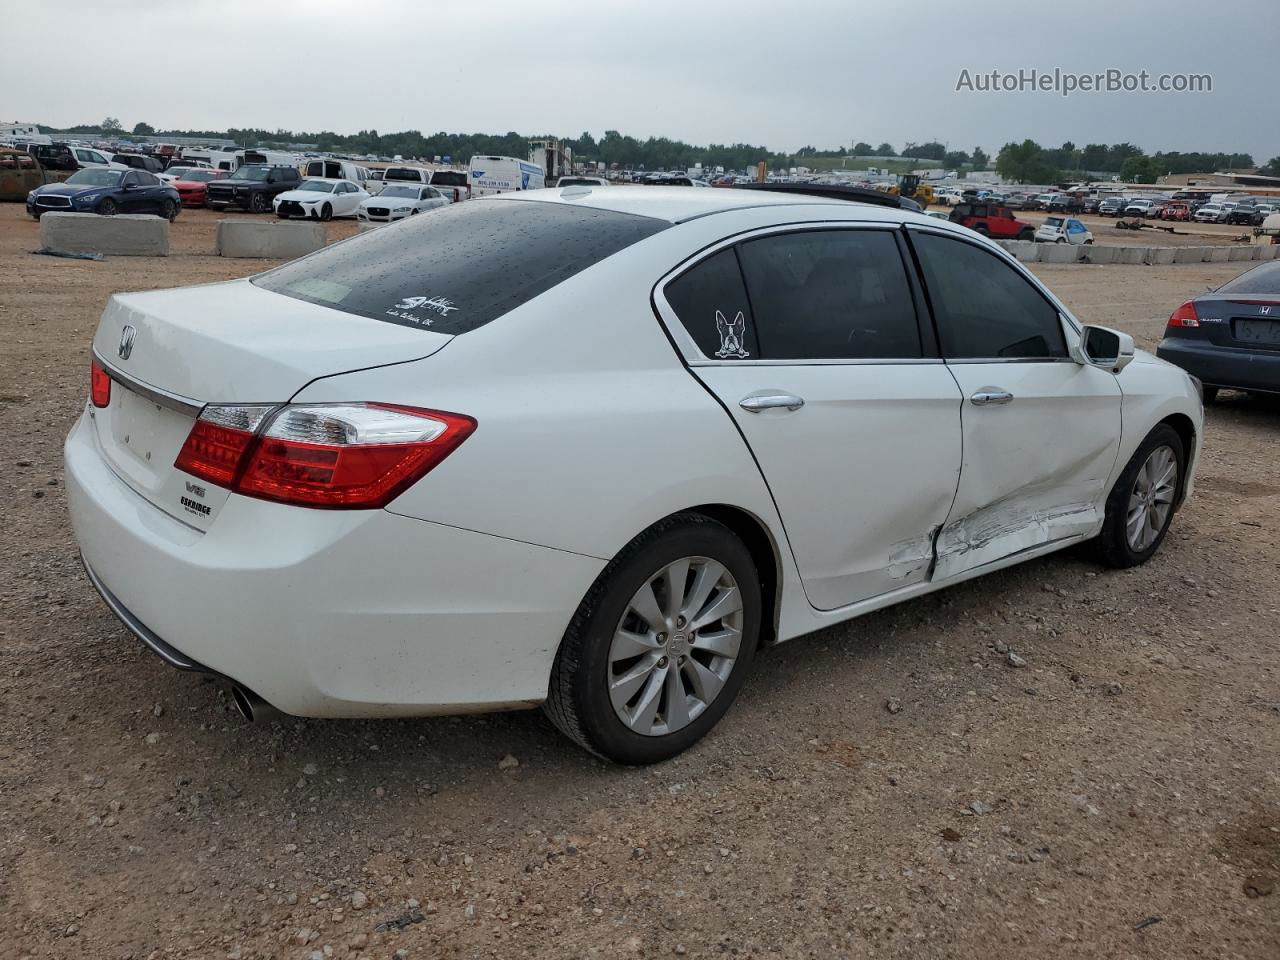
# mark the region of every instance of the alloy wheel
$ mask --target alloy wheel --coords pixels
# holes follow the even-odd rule
[[[740,651],[744,621],[743,600],[736,580],[723,564],[707,557],[687,557],[674,561],[651,575],[632,597],[615,630],[609,651],[607,678],[611,703],[617,716],[633,732],[646,736],[664,736],[688,726],[715,700],[731,674]]]
[[[1138,472],[1129,496],[1126,520],[1126,538],[1131,549],[1140,553],[1150,548],[1165,527],[1172,509],[1178,478],[1178,462],[1174,450],[1165,444],[1153,449]]]

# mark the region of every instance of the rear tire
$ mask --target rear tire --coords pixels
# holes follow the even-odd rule
[[[1167,534],[1184,481],[1186,454],[1181,437],[1170,425],[1161,423],[1151,431],[1132,456],[1107,499],[1103,528],[1096,541],[1098,555],[1101,562],[1113,568],[1128,568],[1144,563],[1156,553]],[[1171,475],[1166,477],[1167,466],[1171,459],[1173,469]]]
[[[654,763],[675,756],[703,737],[727,711],[747,677],[758,642],[763,608],[758,570],[747,548],[727,527],[704,516],[690,513],[670,516],[632,540],[599,575],[569,624],[555,659],[544,711],[558,729],[585,749],[614,762],[631,765]],[[649,617],[641,617],[642,598],[656,599]],[[724,617],[699,624],[707,615],[723,605]],[[637,686],[619,683],[626,677],[642,677]],[[642,638],[632,654],[630,638]],[[673,619],[683,609],[685,620]]]
[[[162,205],[161,211],[161,215],[171,223],[177,220],[177,206],[170,200],[165,200]]]
[[[1034,231],[1027,227],[1018,234],[1017,239],[1021,241],[1034,241],[1035,237]]]

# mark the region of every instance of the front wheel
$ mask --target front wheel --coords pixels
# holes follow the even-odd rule
[[[325,203],[321,209],[319,219],[326,222],[331,220],[333,215],[332,207],[329,203]]]
[[[636,538],[606,567],[581,603],[564,636],[552,670],[545,712],[561,731],[584,748],[621,764],[647,764],[671,758],[702,738],[726,712],[746,679],[758,642],[763,602],[758,571],[746,546],[724,525],[699,514],[678,514],[660,522]]]
[[[263,213],[268,209],[269,201],[268,197],[263,193],[254,193],[250,200],[250,212]]]
[[[1061,237],[1058,237],[1055,242],[1058,244],[1063,244],[1067,242],[1065,238]]]
[[[1156,552],[1166,535],[1173,516],[1176,501],[1182,486],[1186,455],[1181,437],[1169,424],[1159,424],[1146,438],[1132,456],[1108,497],[1103,527],[1097,542],[1100,558],[1106,565],[1117,568],[1127,568],[1146,562]]]
[[[114,216],[118,211],[118,205],[112,198],[106,198],[101,201],[97,211],[100,215],[107,216]]]

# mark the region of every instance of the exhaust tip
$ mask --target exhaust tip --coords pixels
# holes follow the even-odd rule
[[[281,713],[253,692],[237,684],[232,684],[231,691],[233,702],[237,710],[246,721],[253,723],[263,723],[279,717]]]

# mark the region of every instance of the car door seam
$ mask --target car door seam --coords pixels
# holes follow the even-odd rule
[[[697,374],[679,348],[664,319],[656,301],[656,292],[661,280],[650,291],[650,302],[655,318],[677,361],[723,412],[742,442],[754,464],[772,504],[785,542],[793,564],[798,571],[799,565],[787,526],[773,490],[755,452],[736,419],[725,403],[708,384]],[[811,609],[817,610],[804,588],[803,578],[798,577],[804,597]],[[779,597],[782,589],[783,578],[779,571]],[[743,283],[745,291],[745,277]]]

